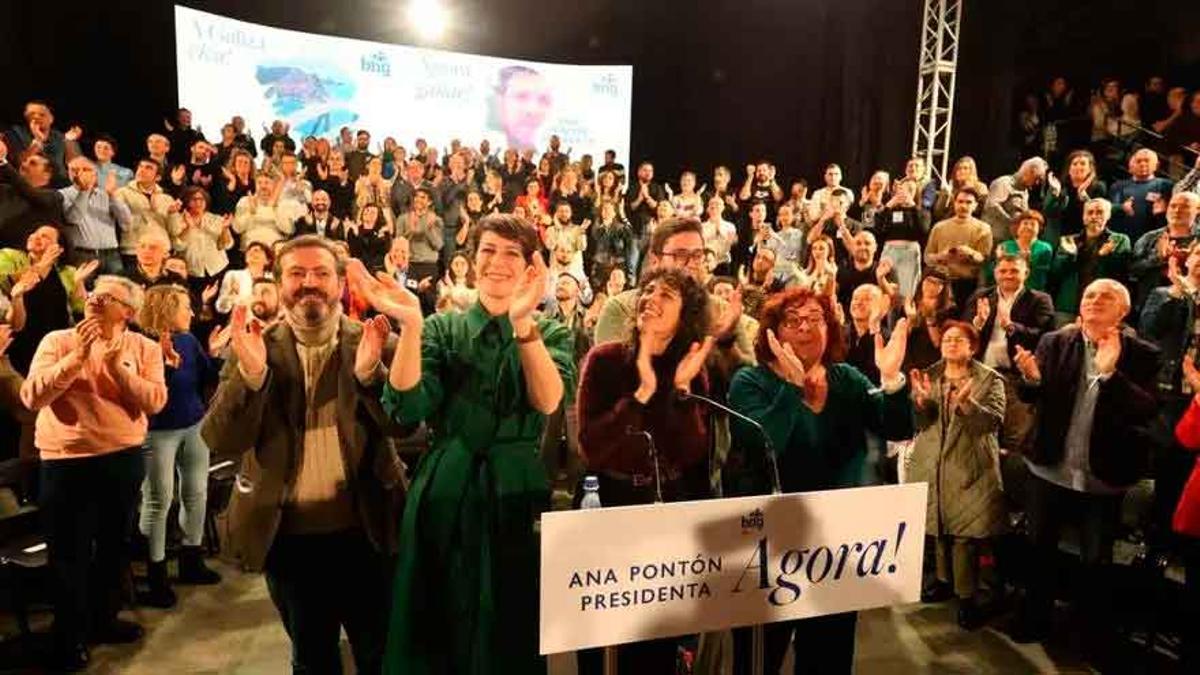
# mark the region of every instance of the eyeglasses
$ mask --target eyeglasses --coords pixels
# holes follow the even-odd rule
[[[128,307],[132,307],[129,303],[118,297],[108,292],[93,292],[89,299],[93,301],[97,306],[102,307],[115,303]]]
[[[677,265],[685,266],[693,262],[701,262],[704,260],[706,253],[704,249],[696,249],[694,250],[686,250],[664,251],[662,255],[669,258],[673,259]]]
[[[785,317],[780,324],[782,328],[790,330],[795,330],[800,328],[805,325],[812,327],[821,327],[827,324],[823,316],[818,314],[810,314],[808,315],[794,315]]]
[[[969,344],[970,340],[966,337],[954,336],[946,336],[948,337],[943,337],[942,342],[944,344]]]

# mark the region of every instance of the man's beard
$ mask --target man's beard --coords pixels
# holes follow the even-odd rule
[[[323,322],[330,314],[330,310],[333,304],[323,292],[315,290],[302,291],[285,303],[287,309],[293,318],[309,326],[314,326]],[[310,297],[320,302],[306,302],[305,300]]]

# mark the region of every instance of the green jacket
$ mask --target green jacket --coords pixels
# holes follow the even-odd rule
[[[1128,235],[1105,229],[1098,238],[1090,243],[1086,242],[1084,232],[1070,237],[1075,242],[1077,253],[1070,253],[1063,249],[1060,242],[1051,265],[1050,286],[1056,312],[1077,314],[1083,289],[1092,281],[1099,278],[1110,278],[1127,284],[1129,267],[1132,260],[1132,246]],[[1101,247],[1109,240],[1114,241],[1114,248],[1109,254],[1102,256],[1097,255]],[[1085,263],[1091,273],[1084,274]]]
[[[800,389],[782,379],[766,365],[740,369],[734,376],[728,396],[730,406],[762,424],[777,454],[782,489],[785,493],[859,486],[872,483],[866,471],[867,445],[865,431],[872,431],[889,440],[902,440],[912,436],[912,408],[907,385],[892,393],[884,393],[855,368],[844,362],[826,366],[828,390],[827,402],[821,412],[814,412],[805,404]],[[770,490],[764,471],[766,464],[761,434],[749,425],[734,418],[732,425],[733,449],[729,472],[741,474],[728,476],[726,484],[734,494],[750,494]]]
[[[1048,292],[1049,278],[1054,255],[1054,248],[1048,243],[1037,238],[1032,243],[1028,263],[1029,275],[1025,287],[1039,291]],[[986,286],[995,285],[994,270],[996,261],[994,257],[990,257],[985,264],[983,273]],[[1003,242],[999,245],[1006,255],[1020,255],[1020,250],[1016,240],[1010,239]]]

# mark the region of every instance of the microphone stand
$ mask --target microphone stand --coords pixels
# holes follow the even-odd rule
[[[708,397],[684,391],[679,389],[676,393],[681,400],[697,400],[740,420],[748,424],[757,430],[762,439],[771,482],[772,495],[782,494],[779,471],[772,441],[770,436],[760,422],[718,401]]]
[[[655,503],[660,504],[664,502],[662,491],[660,464],[655,444],[652,435],[647,430],[637,430],[631,426],[627,428],[627,434],[635,436],[641,436],[645,438],[647,444],[648,454],[653,466],[654,471],[655,491]]]
[[[644,429],[639,430],[630,425],[626,430],[627,435],[640,436],[646,439],[648,455],[654,469],[655,503],[660,504],[664,502],[662,493],[661,472],[657,450],[651,433]],[[603,653],[603,675],[618,675],[618,649],[614,646],[605,646]]]
[[[772,494],[777,495],[782,494],[781,485],[777,463],[772,442],[770,436],[760,422],[726,405],[711,398],[685,391],[679,390],[677,394],[681,400],[698,400],[739,420],[748,424],[757,430],[763,441],[764,449],[770,474]],[[765,668],[765,640],[763,623],[752,626],[752,653],[751,674],[756,675],[763,675]]]

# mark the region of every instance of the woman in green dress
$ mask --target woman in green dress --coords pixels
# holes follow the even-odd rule
[[[400,323],[400,339],[383,394],[383,406],[394,420],[408,424],[426,421],[431,445],[417,468],[402,521],[385,672],[408,675],[545,673],[545,662],[538,654],[538,540],[533,526],[550,501],[545,473],[537,451],[544,420],[574,386],[575,372],[572,333],[556,321],[534,318],[533,312],[545,292],[547,274],[534,233],[515,217],[493,214],[482,219],[473,234],[479,301],[466,312],[421,317],[418,299],[394,281],[373,280],[359,264],[351,265],[351,279],[376,309]]]

